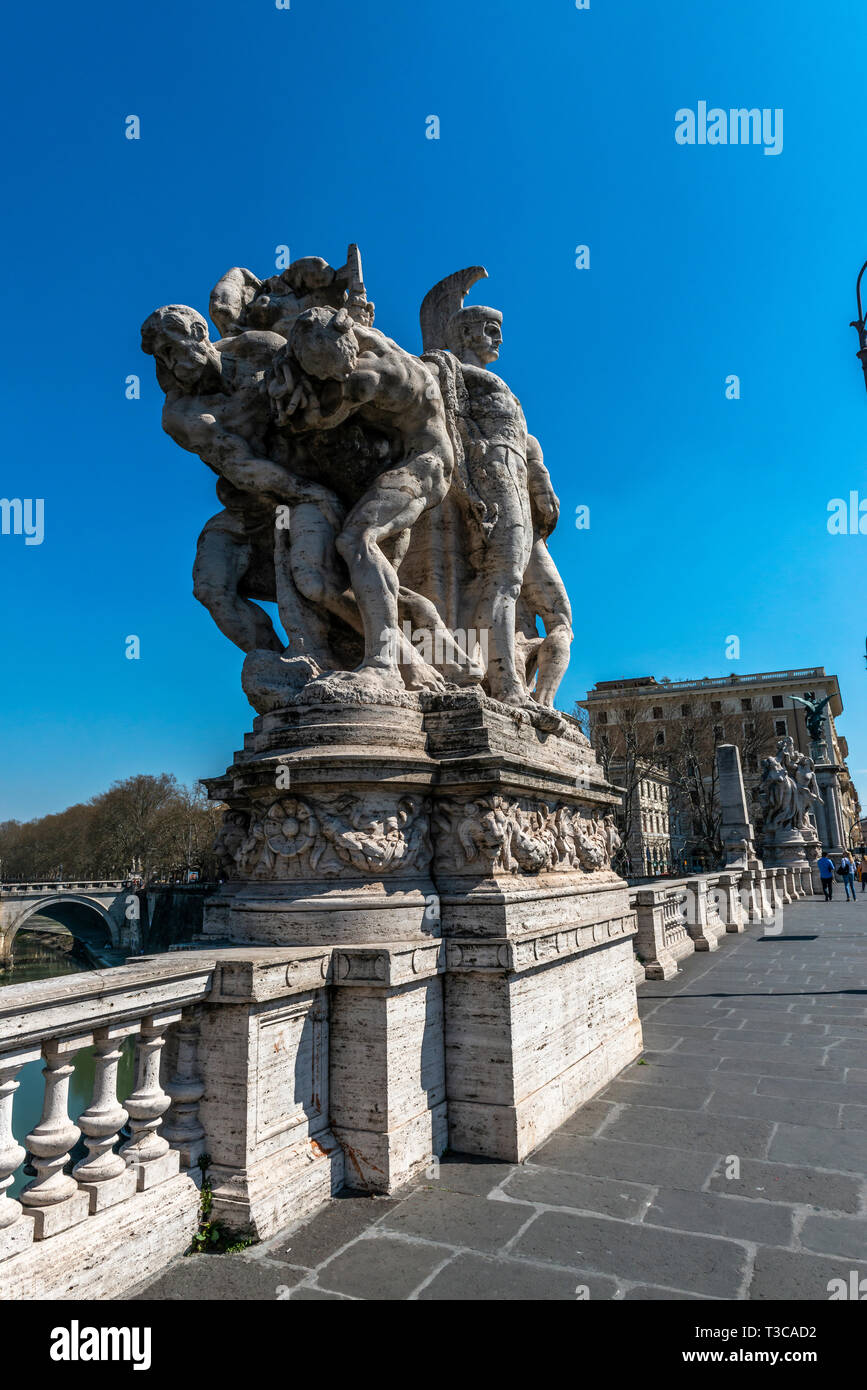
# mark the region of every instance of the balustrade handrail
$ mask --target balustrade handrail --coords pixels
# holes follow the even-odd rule
[[[102,879],[79,879],[53,880],[42,879],[30,881],[0,881],[0,893],[9,892],[41,892],[57,890],[101,889],[108,890],[121,889],[127,885],[130,880]]]
[[[613,686],[606,689],[589,691],[586,698],[590,700],[609,700],[646,691],[662,694],[666,692],[767,682],[777,682],[781,680],[809,678],[827,679],[823,667],[813,668],[800,668],[763,673],[756,673],[677,681],[661,681],[639,686]]]
[[[663,879],[629,887],[630,902],[634,901],[636,895],[641,892],[650,892],[656,894],[666,894],[674,890],[686,890],[690,885],[700,881],[706,882],[711,881],[715,882],[723,875],[729,873],[741,874],[745,871],[734,866],[728,868],[724,867],[702,873],[689,874],[679,879]]]
[[[121,966],[7,986],[0,991],[0,1054],[47,1039],[86,1033],[109,1023],[131,1021],[167,1008],[182,1008],[206,998],[211,990],[216,959],[205,952],[174,952]]]

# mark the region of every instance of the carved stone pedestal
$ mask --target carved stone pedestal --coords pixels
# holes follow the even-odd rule
[[[206,904],[205,933],[233,941],[281,945],[361,943],[439,937],[439,927],[431,907],[435,894],[430,875],[430,790],[438,768],[428,753],[419,698],[408,693],[382,697],[377,704],[330,699],[326,688],[318,700],[259,716],[225,777],[207,780],[210,796],[230,805],[219,838],[229,878],[219,894]]]
[[[437,700],[426,719],[430,750],[441,768],[434,800],[435,838],[434,880],[439,891],[446,952],[446,1065],[450,1147],[519,1162],[638,1053],[642,1041],[636,1011],[632,941],[636,928],[625,883],[611,870],[612,824],[603,819],[618,798],[604,781],[593,754],[571,720],[556,733],[489,701],[458,695]]]
[[[821,846],[817,843],[808,843],[805,847],[805,853],[809,871],[810,884],[813,895],[819,896],[823,894],[821,877],[818,867],[818,861],[822,854]]]
[[[618,839],[609,810],[618,801],[575,722],[541,709],[530,712],[501,705],[476,692],[401,694],[351,703],[329,682],[285,709],[260,716],[226,777],[209,781],[210,793],[229,805],[220,838],[229,878],[206,908],[205,933],[231,942],[314,948],[321,952],[321,1007],[327,1011],[330,1088],[327,1124],[343,1151],[347,1185],[391,1192],[446,1148],[520,1161],[640,1051],[632,947],[635,925],[626,885],[609,867]]]
[[[809,866],[806,854],[806,841],[803,831],[794,827],[790,829],[779,829],[766,835],[764,845],[763,862],[766,868],[805,868]]]

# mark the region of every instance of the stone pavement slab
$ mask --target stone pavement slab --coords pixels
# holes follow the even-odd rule
[[[574,1272],[556,1269],[547,1269],[523,1259],[498,1258],[467,1253],[458,1255],[435,1276],[417,1295],[419,1301],[445,1300],[454,1301],[544,1300],[575,1301],[578,1281]],[[617,1291],[616,1281],[594,1275],[588,1289],[592,1297],[612,1299]]]
[[[303,1223],[237,1255],[181,1258],[132,1298],[235,1299],[449,1301],[767,1299],[825,1301],[835,1280],[867,1280],[867,914],[862,929],[845,917],[845,905],[806,901],[786,907],[784,936],[763,938],[760,927],[723,940],[717,952],[685,958],[677,978],[643,984],[638,993],[647,1050],[521,1165],[448,1155],[437,1173],[386,1199],[343,1194]]]

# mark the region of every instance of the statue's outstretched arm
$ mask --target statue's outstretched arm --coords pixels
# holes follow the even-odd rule
[[[335,494],[322,485],[296,476],[283,466],[253,454],[247,441],[241,436],[224,429],[214,415],[207,411],[184,410],[179,414],[167,401],[164,413],[164,427],[174,440],[187,450],[196,454],[210,467],[234,486],[245,492],[270,494],[280,502],[297,505],[304,502],[312,502],[321,507],[330,522],[338,529],[342,526],[343,508]]]

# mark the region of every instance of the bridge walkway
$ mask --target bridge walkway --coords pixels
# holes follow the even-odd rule
[[[805,901],[785,908],[782,935],[763,937],[760,926],[724,940],[718,953],[689,956],[676,980],[641,985],[639,995],[646,1047],[645,1053],[520,1166],[449,1155],[437,1172],[391,1198],[342,1195],[304,1222],[241,1254],[181,1258],[131,1298],[157,1299],[424,1300],[682,1300],[828,1300],[838,1281],[867,1280],[867,893],[855,903]]]

